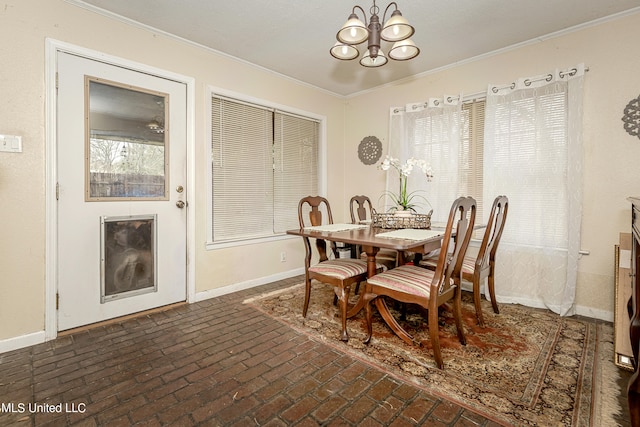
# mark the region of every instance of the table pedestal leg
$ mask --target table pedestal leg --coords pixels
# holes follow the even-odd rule
[[[376,264],[376,255],[380,249],[376,247],[367,246],[363,246],[362,249],[367,255],[367,276],[371,277],[375,275],[377,271]],[[347,318],[351,318],[357,314],[363,309],[365,304],[362,296],[365,292],[361,292],[360,296],[353,307],[349,310],[347,314]]]
[[[404,341],[410,345],[412,345],[414,341],[413,337],[404,330],[397,322],[390,312],[386,303],[383,297],[378,297],[375,301],[376,306],[380,314],[389,327],[394,331],[394,333]]]

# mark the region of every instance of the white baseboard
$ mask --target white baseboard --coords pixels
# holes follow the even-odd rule
[[[289,278],[304,274],[304,268],[297,268],[299,269],[291,270],[286,272],[260,278],[223,287],[196,293],[195,301],[201,301],[239,291],[244,290]]]
[[[240,283],[224,287],[201,292],[196,294],[196,302],[242,290],[244,290],[281,280],[304,274],[304,268],[300,268],[282,273]],[[6,339],[0,341],[0,353],[7,352],[43,343],[47,341],[45,331],[37,332]]]
[[[589,307],[576,306],[576,314],[578,315],[610,322],[614,322],[614,313],[610,311],[594,309]]]
[[[3,340],[0,340],[0,353],[7,352],[27,347],[45,342],[45,331],[41,331],[37,332],[24,335]]]
[[[304,269],[301,268],[285,272],[223,287],[196,293],[196,302],[232,293],[238,291],[244,290],[281,280],[304,274]],[[45,330],[3,340],[0,340],[0,353],[7,352],[34,345],[42,343],[46,341]],[[613,322],[614,318],[613,312],[595,309],[588,307],[576,306],[576,314],[583,316],[606,321]]]

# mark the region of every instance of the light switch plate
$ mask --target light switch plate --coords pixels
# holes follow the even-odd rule
[[[0,152],[13,152],[15,153],[22,152],[22,137],[13,135],[0,135]]]

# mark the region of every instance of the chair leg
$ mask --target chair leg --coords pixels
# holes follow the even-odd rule
[[[309,305],[311,288],[311,281],[308,277],[305,277],[305,296],[303,308],[303,317],[306,317]]]
[[[457,333],[459,340],[462,345],[466,345],[466,339],[464,331],[463,323],[462,319],[461,298],[461,291],[460,284],[457,284],[456,294],[453,300],[453,312],[456,325]]]
[[[350,286],[346,286],[344,287],[338,287],[334,288],[337,297],[340,304],[341,320],[342,331],[341,332],[341,340],[345,342],[349,339],[346,326],[347,317],[347,313],[348,299],[350,291]]]
[[[401,309],[400,320],[402,321],[406,321],[407,317],[408,305],[407,303],[398,303],[401,305]]]
[[[488,285],[490,297],[494,313],[499,314],[499,310],[495,295],[494,274],[494,265],[491,265],[489,274],[488,279]]]
[[[485,327],[483,316],[481,304],[481,292],[480,285],[481,281],[480,276],[476,271],[473,278],[473,297],[476,314],[476,316],[478,323],[481,327]]]
[[[372,336],[372,300],[375,298],[368,294],[365,293],[362,297],[364,301],[365,311],[365,316],[367,331],[367,336],[365,340],[364,339],[364,344],[369,344],[371,340]]]
[[[434,355],[434,358],[438,368],[442,370],[444,366],[439,342],[439,338],[438,309],[428,309],[428,325],[430,336],[431,343]]]

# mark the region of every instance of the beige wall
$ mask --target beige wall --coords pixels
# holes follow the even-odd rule
[[[357,158],[357,146],[363,137],[376,134],[387,147],[388,108],[446,93],[472,93],[484,90],[488,84],[510,82],[516,77],[533,75],[583,62],[592,70],[586,76],[585,113],[585,198],[582,247],[592,253],[581,260],[577,302],[583,312],[601,316],[613,311],[613,247],[620,231],[628,231],[629,207],[625,199],[630,194],[640,195],[638,186],[640,171],[633,163],[640,152],[640,140],[625,134],[620,120],[625,103],[640,94],[640,62],[634,42],[640,37],[640,14],[440,72],[350,98],[346,100],[196,47],[86,11],[60,0],[6,0],[0,12],[0,54],[3,64],[0,86],[0,133],[23,136],[23,153],[16,154],[0,153],[0,343],[44,330],[46,264],[45,169],[45,38],[50,38],[195,78],[195,207],[195,287],[200,296],[222,288],[284,275],[302,266],[302,243],[296,239],[245,247],[205,251],[206,227],[206,89],[210,85],[327,117],[328,169],[327,188],[337,222],[347,218],[346,203],[353,194],[379,195],[384,185],[384,175],[373,166],[363,166]],[[287,262],[281,263],[278,255],[287,251]],[[248,264],[247,249],[257,261]],[[421,53],[428,56],[428,45]]]
[[[207,115],[207,89],[209,85],[325,117],[327,126],[328,162],[333,166],[328,180],[329,196],[343,179],[343,157],[344,111],[343,100],[336,96],[198,47],[116,21],[58,0],[13,0],[4,2],[0,14],[0,56],[5,67],[1,73],[0,94],[0,134],[23,135],[23,153],[0,153],[0,339],[0,349],[3,340],[40,332],[45,328],[46,230],[45,205],[45,38],[52,39],[194,78],[195,82],[195,202],[191,209],[195,209],[195,293],[206,294],[210,290],[238,284],[259,282],[271,277],[278,277],[302,266],[303,245],[299,238],[247,247],[216,250],[205,250],[207,201],[206,173]],[[287,251],[287,262],[280,263],[281,251]]]
[[[630,232],[630,206],[625,197],[640,194],[640,139],[628,135],[623,128],[621,119],[624,108],[630,100],[640,95],[640,57],[637,53],[637,42],[640,38],[640,13],[563,36],[523,47],[381,89],[349,99],[347,111],[346,163],[354,166],[354,177],[346,181],[345,200],[352,194],[363,193],[372,195],[379,194],[384,184],[384,174],[372,166],[363,166],[357,159],[357,144],[366,135],[376,135],[382,140],[385,153],[388,147],[387,136],[388,108],[447,94],[465,93],[470,94],[485,91],[488,85],[510,83],[516,78],[543,74],[555,69],[567,68],[582,62],[590,69],[585,78],[584,121],[584,206],[581,247],[591,254],[580,259],[577,292],[577,303],[580,313],[612,319],[614,296],[614,245],[618,243],[619,232]],[[428,46],[424,46],[420,55],[429,55]]]

